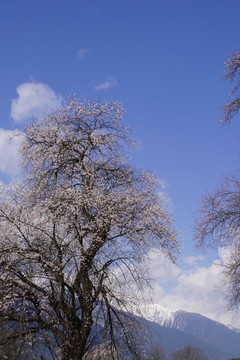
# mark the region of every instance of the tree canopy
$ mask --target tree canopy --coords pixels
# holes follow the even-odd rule
[[[178,252],[178,243],[171,217],[158,193],[158,179],[151,173],[136,169],[128,163],[127,154],[132,145],[128,130],[123,121],[123,107],[117,102],[100,103],[71,97],[60,110],[45,115],[41,121],[32,121],[20,132],[22,164],[25,175],[23,181],[2,187],[0,197],[0,301],[1,327],[8,329],[6,338],[2,340],[2,346],[14,339],[30,344],[38,339],[43,347],[48,348],[53,359],[76,360],[91,358],[103,344],[109,358],[118,359],[137,358],[136,318],[130,313],[148,282],[147,272],[143,260],[151,247],[161,248],[173,261]]]
[[[207,359],[206,355],[202,352],[202,350],[196,347],[190,346],[185,346],[184,348],[176,351],[171,355],[171,360],[207,360]]]

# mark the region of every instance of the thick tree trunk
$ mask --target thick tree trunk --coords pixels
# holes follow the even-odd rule
[[[73,339],[73,340],[69,346],[65,351],[66,355],[63,360],[82,360],[84,355],[86,352],[86,347],[87,343],[93,323],[91,312],[89,312],[88,316],[84,315],[81,321],[81,325],[79,329],[76,329],[76,335]]]
[[[93,324],[92,314],[93,306],[93,301],[92,292],[93,286],[88,274],[88,266],[83,262],[77,275],[74,284],[75,290],[78,295],[80,303],[81,309],[81,317],[80,322],[76,321],[72,327],[75,327],[74,332],[73,339],[69,346],[66,350],[67,355],[65,360],[82,360],[85,353],[88,340]]]

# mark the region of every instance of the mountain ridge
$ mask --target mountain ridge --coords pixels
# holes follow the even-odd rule
[[[188,345],[196,346],[201,348],[211,360],[224,360],[240,356],[240,336],[239,329],[231,329],[225,325],[197,313],[188,312],[184,310],[170,310],[165,308],[158,304],[150,305],[142,309],[143,318],[147,320],[155,330],[154,341],[165,347],[168,352],[176,351],[176,338],[178,343],[179,348]],[[175,346],[170,346],[172,342]],[[166,328],[168,333],[166,336]]]

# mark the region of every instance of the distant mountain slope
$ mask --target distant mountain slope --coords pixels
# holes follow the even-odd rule
[[[201,347],[211,360],[220,360],[232,358],[240,356],[240,333],[230,329],[224,325],[199,314],[182,311],[170,311],[158,305],[151,305],[143,311],[144,316],[149,322],[153,339],[164,347],[169,353],[187,345],[191,345]]]
[[[240,334],[230,329],[222,324],[209,319],[201,315],[193,313],[182,312],[178,311],[175,315],[173,326],[175,329],[175,327],[186,333],[191,334],[199,339],[203,340],[209,344],[212,344],[223,351],[227,351],[231,350],[235,357],[240,355]]]
[[[209,360],[224,360],[229,358],[233,356],[231,351],[225,352],[220,350],[209,344],[179,330],[172,328],[168,328],[148,321],[147,325],[151,340],[152,343],[161,345],[166,351],[168,356],[172,353],[184,347],[189,345],[200,348],[208,357]]]

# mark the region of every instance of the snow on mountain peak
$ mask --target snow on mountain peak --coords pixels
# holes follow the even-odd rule
[[[150,305],[143,307],[141,307],[141,312],[143,317],[148,320],[156,323],[162,326],[166,326],[170,327],[173,325],[174,319],[174,315],[180,310],[171,310],[164,307],[158,304],[150,304]]]

